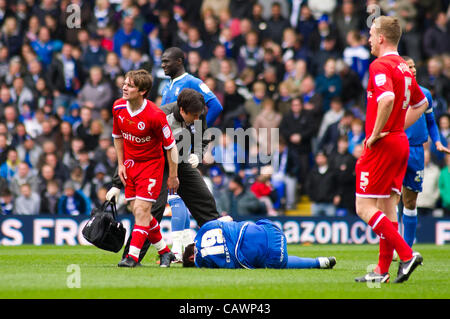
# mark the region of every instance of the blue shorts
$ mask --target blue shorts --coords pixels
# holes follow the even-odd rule
[[[422,186],[424,174],[424,149],[422,145],[417,146],[410,146],[410,151],[406,173],[403,182],[403,186],[415,192],[422,192]]]
[[[256,222],[256,224],[264,228],[267,234],[267,239],[268,247],[266,256],[264,264],[264,268],[286,268],[288,259],[287,246],[286,238],[282,230],[275,224],[271,220],[263,219]]]

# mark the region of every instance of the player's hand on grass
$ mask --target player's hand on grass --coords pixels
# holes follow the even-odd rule
[[[390,133],[388,132],[381,132],[381,133],[377,135],[373,135],[373,133],[366,141],[366,147],[370,149],[378,140],[388,135]]]
[[[177,176],[170,177],[169,175],[167,182],[167,185],[169,193],[169,195],[172,195],[176,193],[179,186],[179,181]]]
[[[441,152],[445,153],[450,154],[450,149],[446,147],[439,141],[434,145],[436,145],[436,149],[440,152]]]

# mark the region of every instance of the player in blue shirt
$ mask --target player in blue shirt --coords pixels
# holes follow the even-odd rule
[[[450,153],[450,149],[444,146],[441,141],[438,128],[433,111],[431,94],[429,90],[421,86],[421,88],[428,101],[428,107],[424,114],[411,126],[405,131],[409,140],[410,152],[407,170],[404,178],[402,192],[403,212],[402,221],[404,230],[403,237],[411,248],[415,240],[417,221],[417,208],[416,206],[418,193],[422,192],[422,186],[424,175],[424,149],[423,144],[428,141],[428,136],[430,136],[433,143],[440,152]],[[412,58],[405,56],[403,58],[414,75],[416,76],[415,62]]]
[[[197,233],[194,243],[186,247],[183,257],[183,267],[189,267],[218,268],[227,268],[231,269],[240,268],[252,269],[257,268],[288,268],[305,269],[310,268],[329,269],[333,268],[336,263],[336,257],[303,258],[295,256],[288,256],[286,238],[284,234],[279,227],[269,220],[263,219],[256,222],[234,222],[229,217],[229,221],[222,219],[210,221],[204,224]]]
[[[177,101],[178,96],[181,91],[186,88],[194,89],[203,95],[207,108],[206,120],[208,127],[212,126],[223,109],[222,105],[214,94],[203,81],[186,72],[184,67],[185,59],[184,53],[179,47],[172,47],[165,50],[161,58],[161,66],[165,73],[172,80],[162,89],[162,95],[161,106]],[[172,211],[172,218],[171,220],[173,244],[172,249],[180,262],[183,248],[192,242],[192,238],[190,234],[190,218],[188,209],[182,199],[177,195],[171,195],[168,201]],[[202,161],[196,154],[191,153],[188,160],[194,169]]]

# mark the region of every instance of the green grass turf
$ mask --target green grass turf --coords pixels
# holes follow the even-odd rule
[[[288,254],[305,257],[336,256],[337,264],[333,270],[310,269],[306,270],[290,270],[259,269],[255,270],[199,269],[194,268],[186,269],[177,264],[168,269],[161,269],[156,263],[157,257],[156,252],[152,247],[143,262],[143,268],[125,269],[116,267],[121,255],[103,251],[91,246],[27,246],[0,247],[0,299],[14,298],[25,299],[108,298],[207,299],[320,299],[410,298],[421,298],[446,299],[450,298],[450,269],[449,264],[450,246],[416,245],[414,249],[421,252],[424,258],[424,265],[418,268],[407,282],[400,284],[383,284],[379,287],[369,287],[365,284],[355,283],[353,278],[365,274],[368,266],[377,262],[378,245],[288,245]],[[80,288],[69,288],[67,284],[75,277],[68,267],[73,264],[78,265],[80,272]],[[398,263],[393,263],[390,270],[392,280],[396,277]]]

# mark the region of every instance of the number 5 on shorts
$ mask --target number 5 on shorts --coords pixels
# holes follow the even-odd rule
[[[369,183],[369,178],[368,180],[369,172],[361,172],[360,177],[360,188],[365,191],[366,188]]]
[[[151,193],[152,189],[156,184],[156,179],[151,179],[151,178],[149,179],[148,192]]]

